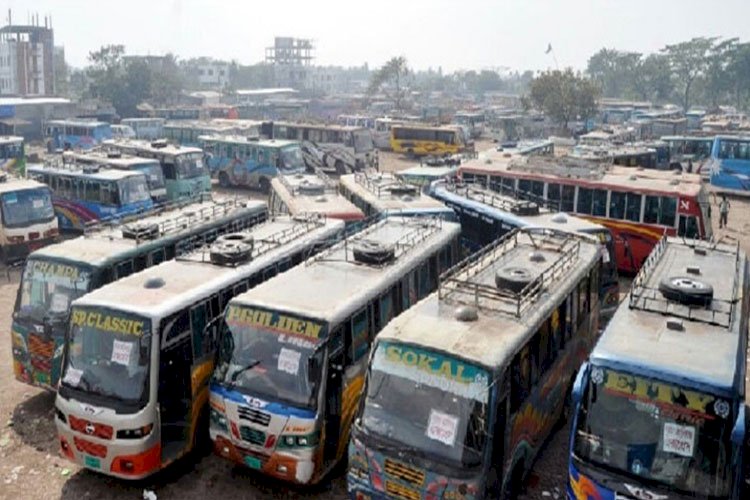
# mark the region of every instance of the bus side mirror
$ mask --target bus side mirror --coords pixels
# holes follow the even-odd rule
[[[731,439],[734,444],[739,447],[744,445],[744,441],[746,428],[746,405],[740,405],[737,418],[731,434]]]
[[[586,361],[581,367],[577,375],[572,387],[572,400],[575,405],[579,404],[583,396],[584,391],[586,382],[588,378],[588,373],[590,368],[590,364]]]

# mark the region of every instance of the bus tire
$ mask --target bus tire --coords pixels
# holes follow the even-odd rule
[[[674,301],[684,305],[689,305],[708,306],[711,302],[713,298],[713,287],[709,284],[691,277],[679,276],[673,276],[662,280],[659,285],[659,290],[666,299]]]
[[[515,293],[519,293],[528,285],[533,281],[533,275],[529,270],[523,267],[513,266],[509,266],[496,271],[495,278],[495,283],[498,288],[508,290]]]
[[[252,256],[253,246],[240,241],[223,241],[221,242],[217,241],[210,247],[210,259],[213,264],[220,265],[226,265],[230,266],[237,265],[247,262]]]
[[[228,175],[224,172],[219,172],[218,177],[219,185],[223,188],[227,188],[231,187],[231,183]]]
[[[356,243],[352,250],[355,261],[368,264],[381,264],[393,260],[395,257],[395,247],[392,245],[384,245],[380,243],[372,241],[365,240]]]
[[[267,194],[270,192],[270,186],[271,188],[270,182],[267,178],[263,177],[259,180],[259,189],[262,193]]]

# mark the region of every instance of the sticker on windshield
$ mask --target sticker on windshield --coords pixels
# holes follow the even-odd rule
[[[455,442],[458,425],[458,417],[454,416],[432,409],[430,413],[428,424],[426,432],[428,438],[441,442],[449,446],[453,446]]]
[[[83,371],[69,366],[63,379],[64,382],[73,386],[77,386],[82,378]]]
[[[33,201],[32,199],[32,204],[33,208],[37,209],[45,207],[44,206],[44,200],[42,199],[34,199]]]
[[[689,426],[683,426],[672,423],[665,423],[663,430],[663,451],[669,452],[686,457],[693,457],[695,435],[695,427]]]
[[[131,352],[134,344],[130,342],[121,341],[114,339],[111,360],[112,362],[127,366],[129,365],[130,361]]]
[[[299,368],[301,353],[298,351],[282,347],[279,353],[277,365],[277,370],[294,375],[297,375]]]

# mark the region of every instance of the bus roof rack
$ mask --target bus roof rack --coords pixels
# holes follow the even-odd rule
[[[503,313],[519,318],[532,306],[543,292],[575,263],[580,251],[581,238],[577,235],[547,228],[516,229],[442,273],[439,279],[438,292],[440,300],[448,300],[457,304]],[[517,291],[481,283],[476,277],[495,262],[502,256],[523,244],[519,239],[519,235],[528,235],[529,242],[536,249],[551,249],[558,255],[557,259],[547,268]],[[531,258],[537,258],[537,250],[531,253]]]
[[[719,247],[718,242],[682,239],[682,244],[692,248],[697,255],[705,255],[708,251],[724,253],[735,257],[734,277],[730,299],[720,299],[713,296],[702,304],[690,305],[666,298],[660,289],[648,285],[649,278],[664,254],[668,245],[668,236],[663,236],[643,264],[640,270],[631,284],[629,298],[629,308],[652,312],[728,328],[730,327],[738,299],[740,280],[736,277],[741,276],[741,268],[742,262],[739,241],[730,249]]]
[[[392,174],[385,177],[383,173],[379,173],[372,175],[366,172],[358,172],[354,174],[355,182],[369,191],[379,198],[394,196],[402,196],[406,195],[413,196],[420,196],[421,192],[416,186],[409,184]]]
[[[278,176],[279,181],[285,186],[292,196],[296,196],[300,195],[304,196],[313,195],[317,196],[328,193],[338,193],[338,187],[327,175],[317,170],[312,174],[301,174],[282,175]],[[303,180],[300,183],[295,185],[288,179],[291,177]]]
[[[452,182],[444,184],[447,190],[471,200],[488,205],[503,211],[522,216],[531,216],[540,214],[540,203],[534,201],[501,194],[485,188],[481,184],[465,183],[456,183]]]
[[[515,158],[511,161],[507,169],[522,172],[547,174],[559,177],[597,180],[602,179],[607,170],[606,165],[588,160],[569,157],[556,157],[552,158],[538,155],[532,155]]]

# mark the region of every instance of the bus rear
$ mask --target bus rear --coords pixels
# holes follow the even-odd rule
[[[711,153],[710,168],[710,181],[712,185],[723,188],[740,191],[750,191],[750,137],[717,136],[714,140]]]

